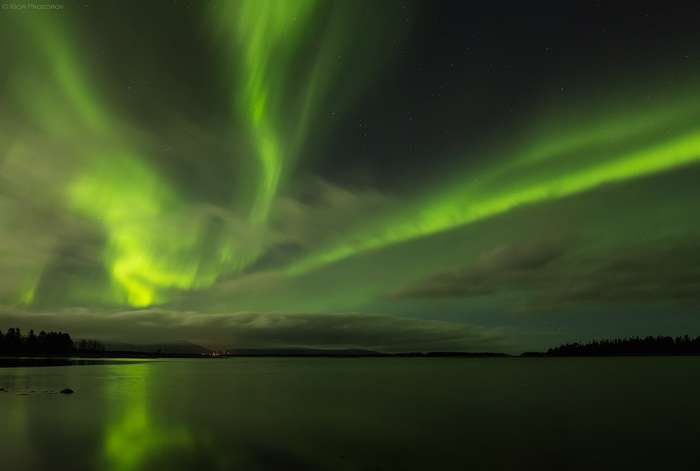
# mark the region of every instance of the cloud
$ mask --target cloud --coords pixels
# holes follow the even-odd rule
[[[348,313],[300,314],[246,312],[226,314],[205,314],[188,311],[170,311],[155,309],[107,313],[99,313],[82,309],[74,309],[56,313],[24,312],[5,308],[0,310],[0,321],[6,326],[18,326],[24,329],[69,331],[77,337],[92,337],[106,340],[151,343],[158,341],[187,340],[209,346],[242,348],[301,347],[328,348],[363,348],[387,351],[469,350],[473,351],[500,350],[506,345],[506,339],[501,331],[457,323],[402,318],[389,316]],[[113,337],[115,332],[120,332],[118,338]]]
[[[392,294],[395,299],[407,298],[434,298],[478,296],[495,293],[509,287],[524,286],[542,282],[549,266],[566,254],[567,247],[563,240],[551,240],[497,247],[483,253],[468,267],[458,270],[442,272]]]
[[[700,237],[694,235],[683,238],[656,240],[619,250],[581,250],[564,241],[515,244],[486,251],[471,265],[460,270],[441,272],[392,294],[393,299],[414,298],[427,298],[470,297],[518,292],[531,296],[525,304],[530,308],[552,309],[569,305],[592,304],[639,304],[652,302],[676,302],[700,306]]]
[[[635,303],[640,304],[661,301],[669,301],[700,306],[700,238],[692,237],[684,240],[663,240],[647,245],[632,247],[626,251],[616,253],[597,263],[593,269],[572,275],[569,283],[561,283],[553,299],[562,303]]]
[[[319,178],[305,179],[302,186],[303,192],[290,196],[281,196],[275,206],[271,229],[277,238],[277,245],[271,249],[267,259],[258,265],[270,265],[274,262],[283,263],[304,250],[316,247],[326,241],[331,240],[343,234],[351,227],[366,220],[367,215],[397,204],[397,201],[375,189],[362,189],[340,186]]]

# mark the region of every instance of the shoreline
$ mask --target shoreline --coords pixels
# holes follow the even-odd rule
[[[378,358],[449,358],[476,359],[487,358],[518,359],[597,358],[682,357],[696,357],[700,355],[696,354],[660,353],[647,353],[604,355],[569,355],[525,354],[515,355],[499,353],[436,352],[420,353],[405,353],[391,354],[387,353],[367,354],[307,353],[275,354],[251,353],[219,355],[203,354],[158,354],[134,352],[106,352],[99,354],[51,355],[42,354],[0,355],[0,368],[96,365],[113,364],[133,364],[135,360],[182,359],[221,359],[254,358],[328,358],[338,359]]]

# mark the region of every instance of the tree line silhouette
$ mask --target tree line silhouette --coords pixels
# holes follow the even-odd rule
[[[50,331],[50,332],[41,331],[38,335],[31,329],[27,335],[22,335],[20,328],[9,328],[5,334],[0,329],[0,354],[7,354],[11,355],[22,354],[56,354],[95,353],[104,351],[104,347],[100,342],[93,340],[80,340],[76,344],[68,333]]]
[[[691,338],[687,335],[682,337],[658,336],[619,338],[581,343],[575,342],[548,349],[545,356],[604,356],[627,355],[700,355],[700,337]]]

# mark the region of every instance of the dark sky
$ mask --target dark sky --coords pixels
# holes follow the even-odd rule
[[[76,335],[134,342],[184,340],[225,347],[291,346],[521,351],[569,341],[616,335],[700,334],[700,266],[697,212],[700,193],[700,103],[700,10],[696,5],[593,2],[442,2],[285,0],[109,2],[16,1],[0,10],[3,67],[0,71],[0,327],[66,328]]]

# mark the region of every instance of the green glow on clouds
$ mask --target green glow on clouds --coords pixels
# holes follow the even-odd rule
[[[287,269],[290,274],[300,274],[360,253],[447,230],[503,213],[519,206],[557,199],[592,189],[603,184],[617,182],[665,171],[700,160],[700,130],[696,129],[668,136],[667,121],[693,122],[695,117],[686,105],[675,109],[648,110],[644,115],[632,114],[626,124],[613,120],[596,122],[588,129],[584,128],[534,141],[523,154],[507,159],[500,159],[498,168],[489,168],[464,175],[448,188],[436,192],[395,214],[383,215],[358,228],[339,240],[330,241],[325,248],[297,261]],[[648,135],[656,136],[654,142],[648,142]],[[647,140],[639,145],[642,136]]]
[[[34,70],[35,76],[21,76],[16,84],[17,94],[21,96],[39,123],[43,124],[48,131],[54,134],[63,135],[73,130],[76,121],[92,132],[105,133],[111,125],[108,115],[100,105],[95,92],[86,76],[72,39],[66,31],[64,22],[56,21],[52,16],[39,14],[21,17],[18,24],[28,32],[29,39],[41,65],[38,69]],[[51,92],[60,92],[56,95],[50,95]],[[47,84],[55,85],[47,88]]]
[[[96,156],[92,163],[92,168],[83,173],[69,188],[72,207],[101,222],[108,236],[106,259],[113,278],[126,292],[126,302],[133,306],[146,306],[158,301],[156,289],[160,287],[191,288],[197,281],[197,263],[183,264],[178,255],[189,252],[197,243],[195,231],[180,231],[173,233],[162,227],[164,213],[178,210],[179,202],[171,188],[166,185],[138,157],[126,154]]]
[[[212,2],[205,24],[215,30],[216,47],[222,49],[231,113],[229,127],[242,123],[242,135],[231,134],[247,144],[231,148],[246,149],[256,168],[255,179],[240,184],[249,200],[244,215],[233,215],[233,207],[244,206],[238,200],[210,211],[208,202],[197,201],[160,167],[168,164],[151,155],[153,146],[128,127],[128,118],[114,112],[109,94],[96,86],[97,76],[81,54],[80,43],[66,19],[59,15],[18,15],[18,36],[29,49],[9,83],[14,98],[42,139],[22,135],[4,155],[0,164],[29,156],[40,156],[37,167],[60,168],[64,173],[54,182],[64,200],[51,204],[98,229],[104,240],[100,256],[110,283],[98,297],[114,304],[142,307],[169,301],[174,293],[210,287],[225,275],[239,274],[265,254],[268,241],[252,243],[247,239],[263,239],[280,197],[287,197],[284,184],[295,177],[295,167],[314,128],[329,126],[321,112],[330,91],[336,92],[340,52],[350,52],[356,31],[351,2],[336,11],[313,0],[244,0]],[[421,195],[406,197],[389,211],[357,217],[327,238],[304,247],[305,252],[282,270],[287,276],[299,275],[352,256],[483,220],[521,206],[553,200],[594,189],[601,185],[659,173],[700,160],[700,130],[696,124],[697,110],[693,100],[694,90],[678,90],[673,99],[641,110],[632,105],[590,116],[577,116],[579,107],[572,105],[567,112],[534,113],[533,122],[544,123],[518,144],[486,161],[447,178],[440,188],[426,188]],[[29,270],[17,270],[23,280],[14,293],[15,304],[33,305],[48,257],[35,257]],[[1,221],[11,220],[10,211],[0,206]],[[370,70],[352,70],[354,80]],[[318,28],[319,18],[328,20],[328,27]],[[208,164],[207,156],[191,156]],[[247,227],[238,231],[239,219]],[[141,420],[134,413],[133,424]]]
[[[230,42],[230,54],[241,59],[231,63],[231,75],[238,79],[233,96],[235,106],[246,122],[254,148],[254,153],[259,165],[259,179],[250,218],[253,223],[264,223],[267,219],[274,199],[277,194],[286,161],[292,159],[289,154],[291,142],[283,134],[280,119],[283,114],[281,101],[291,65],[289,62],[295,46],[308,26],[315,4],[314,0],[287,1],[267,0],[245,0],[240,2],[215,2],[212,11],[217,29],[223,31],[225,40]],[[289,115],[288,119],[299,119],[299,116]]]
[[[221,247],[212,262],[201,257],[205,218],[187,211],[185,203],[178,198],[175,189],[150,166],[146,157],[140,154],[106,109],[88,90],[87,81],[69,44],[69,36],[59,23],[51,22],[39,15],[42,20],[33,25],[37,31],[33,37],[39,48],[49,58],[48,67],[55,86],[49,89],[55,94],[47,101],[44,95],[22,97],[38,122],[42,124],[47,134],[59,142],[67,138],[80,141],[83,135],[89,136],[72,157],[77,169],[66,190],[68,204],[75,211],[99,224],[108,238],[103,257],[115,286],[111,296],[115,302],[136,306],[147,306],[164,300],[166,291],[172,289],[187,289],[210,285],[223,270],[227,249]],[[38,280],[37,276],[33,284],[20,294],[19,304],[32,304]]]

